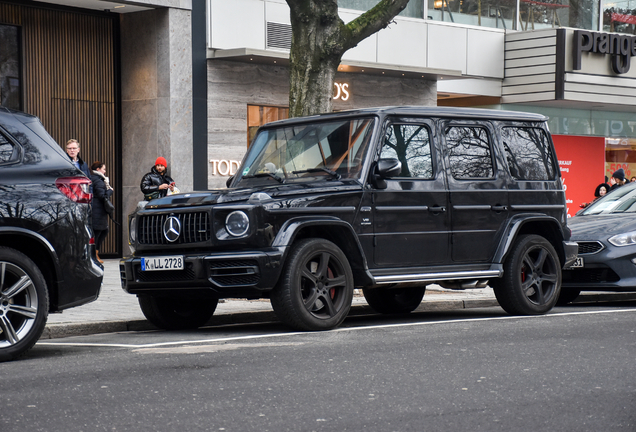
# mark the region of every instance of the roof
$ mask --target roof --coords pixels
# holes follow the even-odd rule
[[[543,122],[549,120],[546,116],[539,114],[523,112],[487,109],[455,107],[401,106],[388,106],[386,107],[381,107],[357,109],[304,117],[300,117],[268,123],[265,127],[294,123],[305,122],[311,119],[318,120],[323,120],[334,119],[353,116],[377,115],[384,116],[410,116],[444,118],[452,118],[459,117],[465,119],[511,120],[516,121]]]

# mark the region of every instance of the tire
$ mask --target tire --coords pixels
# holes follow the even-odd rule
[[[366,300],[370,307],[378,313],[387,314],[402,314],[409,313],[416,309],[421,303],[426,289],[426,285],[421,287],[389,289],[363,289],[363,293]]]
[[[7,247],[0,247],[0,361],[6,361],[15,359],[25,354],[39,339],[43,332],[47,320],[49,303],[47,285],[41,272],[34,262],[21,252]]]
[[[564,306],[570,303],[576,299],[580,295],[581,289],[573,288],[563,288],[562,286],[561,292],[557,301],[556,305],[560,306]]]
[[[345,254],[332,242],[322,239],[305,239],[294,244],[286,261],[280,281],[271,294],[272,307],[280,320],[294,329],[304,331],[327,330],[337,327],[344,321],[351,307],[354,285],[352,272]]]
[[[139,295],[138,299],[142,312],[149,322],[162,329],[169,330],[175,330],[196,329],[206,324],[213,315],[218,303],[218,299],[199,299],[177,298],[161,296],[147,295]]]
[[[560,293],[561,283],[561,267],[555,248],[544,238],[537,235],[522,235],[516,241],[509,255],[504,264],[504,277],[492,283],[495,295],[502,308],[511,315],[536,315],[548,313],[555,305]]]

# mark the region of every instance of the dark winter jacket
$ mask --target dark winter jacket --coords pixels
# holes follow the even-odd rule
[[[94,231],[104,230],[108,228],[108,215],[104,207],[104,200],[108,199],[113,194],[113,190],[107,187],[102,174],[93,171],[91,178],[93,185],[92,216],[92,226]]]
[[[166,174],[168,173],[161,174],[157,171],[155,167],[153,166],[150,172],[144,175],[141,181],[140,188],[145,197],[149,195],[154,193],[158,193],[159,197],[165,197],[169,189],[159,190],[159,186],[164,183],[169,185],[174,180]]]
[[[85,162],[78,156],[79,169],[90,179],[92,175],[86,162]],[[69,158],[73,164],[75,164],[71,158],[70,159],[70,155]]]

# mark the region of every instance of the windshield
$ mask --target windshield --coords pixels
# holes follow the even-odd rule
[[[249,152],[242,165],[236,184],[247,182],[276,182],[283,183],[297,181],[314,180],[318,177],[328,180],[337,180],[343,178],[358,178],[363,164],[372,133],[374,121],[370,117],[344,120],[288,126],[260,131],[251,146]]]
[[[636,213],[636,184],[627,184],[629,185],[619,187],[595,202],[583,211],[580,215],[614,214],[621,213]]]

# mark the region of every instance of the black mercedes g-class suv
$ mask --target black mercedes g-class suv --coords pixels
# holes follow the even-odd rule
[[[239,172],[228,181],[228,189],[181,194],[155,200],[129,216],[130,245],[134,255],[120,260],[122,289],[137,296],[143,313],[155,326],[170,329],[202,327],[211,317],[220,298],[269,298],[279,319],[298,330],[317,330],[334,328],[344,320],[350,309],[354,288],[361,288],[370,307],[381,313],[408,313],[419,306],[428,283],[456,289],[492,287],[501,306],[510,314],[542,314],[551,310],[560,295],[561,270],[576,259],[577,248],[566,225],[566,205],[557,160],[544,115],[490,110],[430,107],[388,107],[350,111],[274,122],[261,127],[242,162]]]
[[[0,361],[15,359],[23,354],[37,342],[43,332],[49,312],[57,312],[95,300],[99,296],[104,270],[95,259],[94,240],[89,221],[92,196],[90,192],[91,181],[72,164],[68,156],[46,131],[37,117],[0,107]]]

